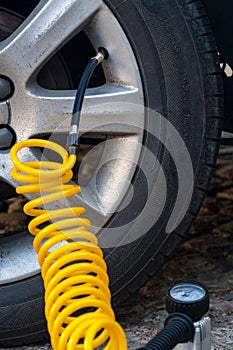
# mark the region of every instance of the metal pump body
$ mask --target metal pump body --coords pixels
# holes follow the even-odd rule
[[[205,316],[199,321],[194,323],[195,331],[195,333],[194,338],[192,342],[190,341],[186,343],[180,344],[179,344],[173,349],[176,350],[211,350],[211,321],[209,317]]]

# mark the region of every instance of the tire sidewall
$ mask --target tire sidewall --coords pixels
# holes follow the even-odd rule
[[[191,156],[195,177],[195,183],[194,194],[191,206],[201,207],[202,198],[195,199],[195,188],[199,186],[201,166],[205,156],[204,151],[207,108],[204,102],[208,92],[203,77],[206,63],[201,54],[203,44],[200,36],[198,24],[192,19],[192,11],[185,7],[186,1],[179,0],[139,0],[131,1],[105,0],[123,28],[135,54],[143,84],[145,105],[150,109],[160,114],[174,125],[182,137]],[[114,295],[113,302],[116,303],[123,299],[132,291],[136,290],[147,278],[146,274],[143,275],[143,269],[153,257],[153,273],[165,262],[164,254],[169,255],[176,245],[191,223],[191,217],[187,214],[175,232],[165,237],[165,225],[170,215],[177,192],[177,178],[175,165],[157,138],[153,137],[153,129],[157,126],[149,112],[147,116],[147,130],[152,131],[144,134],[144,147],[153,152],[161,165],[168,183],[168,197],[165,208],[156,224],[142,237],[128,245],[105,250],[111,281],[111,288]],[[32,334],[37,334],[32,341],[41,340],[46,332],[46,326],[43,315],[43,286],[40,275],[26,280],[0,287],[0,317],[1,321],[0,334],[0,344],[8,345],[18,339],[19,343],[25,339],[29,340]],[[140,212],[144,201],[157,190],[156,182],[151,185],[141,171],[142,165],[147,162],[146,155],[142,153],[139,166],[134,178],[133,186],[137,195],[125,210],[116,214],[108,224],[108,228],[122,226],[126,216],[132,221],[131,230],[137,230],[132,220]],[[211,176],[210,168],[207,173],[207,177]],[[151,207],[151,216],[156,208]]]
[[[171,214],[177,194],[178,187],[177,170],[171,157],[157,138],[153,136],[153,131],[158,126],[154,117],[154,111],[171,123],[180,135],[186,146],[191,158],[194,176],[193,201],[196,201],[195,192],[199,184],[199,176],[204,156],[206,119],[207,112],[205,102],[206,89],[203,72],[207,63],[200,53],[202,49],[202,42],[197,24],[191,19],[189,10],[184,7],[185,1],[162,1],[139,0],[122,2],[113,0],[105,0],[106,4],[110,7],[122,26],[134,51],[139,67],[143,85],[145,104],[148,108],[147,121],[147,131],[144,138],[144,148],[152,152],[162,168],[166,178],[167,184],[166,202],[160,216],[151,229],[139,239],[130,244],[111,249],[106,249],[106,254],[110,275],[113,276],[112,289],[115,301],[124,293],[123,288],[127,289],[128,280],[131,284],[134,278],[143,267],[147,265],[151,257],[157,255],[155,271],[166,261],[161,257],[177,245],[180,238],[186,232],[192,221],[191,215],[186,215],[177,229],[168,235],[164,230]],[[139,215],[149,198],[156,198],[156,193],[162,189],[156,173],[151,181],[142,170],[147,167],[146,155],[142,152],[137,172],[134,178],[134,197],[129,206],[114,216],[108,224],[110,230],[106,230],[106,234],[111,233],[111,228],[118,227],[121,232],[121,238],[125,235],[132,235],[139,236],[138,230],[142,229],[134,219]],[[160,205],[154,201],[148,217],[153,216],[159,209],[155,206]],[[132,221],[132,225],[124,230],[125,217]],[[166,123],[161,128],[161,134],[166,134]],[[198,198],[200,208],[203,197]],[[187,10],[189,17],[183,16]]]

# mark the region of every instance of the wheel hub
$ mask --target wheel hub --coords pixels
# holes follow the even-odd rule
[[[8,100],[13,96],[15,89],[14,82],[7,76],[0,74],[0,150],[2,151],[9,150],[15,142],[17,137],[15,132],[9,124],[15,118],[11,114],[11,106]],[[63,64],[58,55],[55,55],[53,60],[49,64],[45,65],[39,78],[41,84],[47,86],[52,89],[54,88],[54,84],[59,86],[61,82],[65,88],[70,88],[70,83],[66,69]],[[8,38],[20,25],[24,20],[22,16],[14,12],[7,9],[0,9],[0,42]],[[6,182],[2,181],[0,176],[0,195],[1,199],[15,196],[15,189]]]

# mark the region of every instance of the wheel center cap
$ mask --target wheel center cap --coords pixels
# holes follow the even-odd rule
[[[5,102],[1,102],[3,103],[0,103],[0,124],[8,124],[8,123],[10,120],[10,107],[9,103]]]

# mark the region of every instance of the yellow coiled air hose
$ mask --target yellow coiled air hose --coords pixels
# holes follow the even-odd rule
[[[39,198],[32,199],[23,207],[26,214],[34,217],[29,225],[29,232],[34,235],[34,248],[38,254],[38,260],[41,267],[45,290],[45,314],[51,339],[53,350],[90,350],[99,348],[107,350],[124,350],[128,347],[123,329],[115,320],[115,316],[111,306],[111,294],[109,288],[109,281],[106,264],[103,258],[103,252],[98,246],[97,237],[90,230],[90,221],[79,216],[85,213],[85,208],[77,207],[60,209],[46,209],[45,205],[50,206],[52,202],[56,208],[56,202],[78,193],[80,189],[79,185],[69,183],[73,175],[72,169],[76,161],[76,153],[78,146],[78,133],[79,119],[84,96],[89,80],[96,66],[108,56],[107,52],[104,48],[100,48],[97,54],[89,63],[82,77],[77,91],[68,141],[69,153],[60,145],[49,141],[38,139],[32,139],[20,142],[11,149],[11,158],[14,164],[11,175],[14,179],[25,184],[17,188],[17,194],[41,194]],[[61,158],[62,162],[40,161],[22,162],[18,156],[21,149],[30,147],[54,150]]]
[[[11,175],[14,179],[27,184],[17,187],[17,194],[42,194],[41,196],[28,202],[24,207],[24,211],[27,215],[34,216],[28,227],[31,234],[35,235],[34,248],[38,254],[38,260],[41,267],[45,290],[45,312],[53,350],[77,350],[81,349],[90,350],[95,349],[105,343],[105,350],[123,350],[127,348],[126,338],[123,329],[115,320],[114,312],[111,307],[111,294],[108,286],[109,282],[106,264],[104,260],[102,251],[98,246],[97,237],[89,231],[90,227],[90,220],[78,217],[86,212],[83,207],[76,207],[60,209],[40,209],[44,205],[76,194],[81,190],[77,184],[67,184],[73,177],[72,169],[76,161],[76,155],[71,155],[61,146],[49,141],[37,139],[31,139],[16,144],[11,151],[11,158],[14,164]],[[45,161],[41,161],[22,163],[18,156],[18,152],[25,147],[36,147],[49,149],[59,154],[62,159],[62,163]],[[46,223],[44,227],[40,229],[41,225]],[[81,311],[90,310],[84,313]]]

